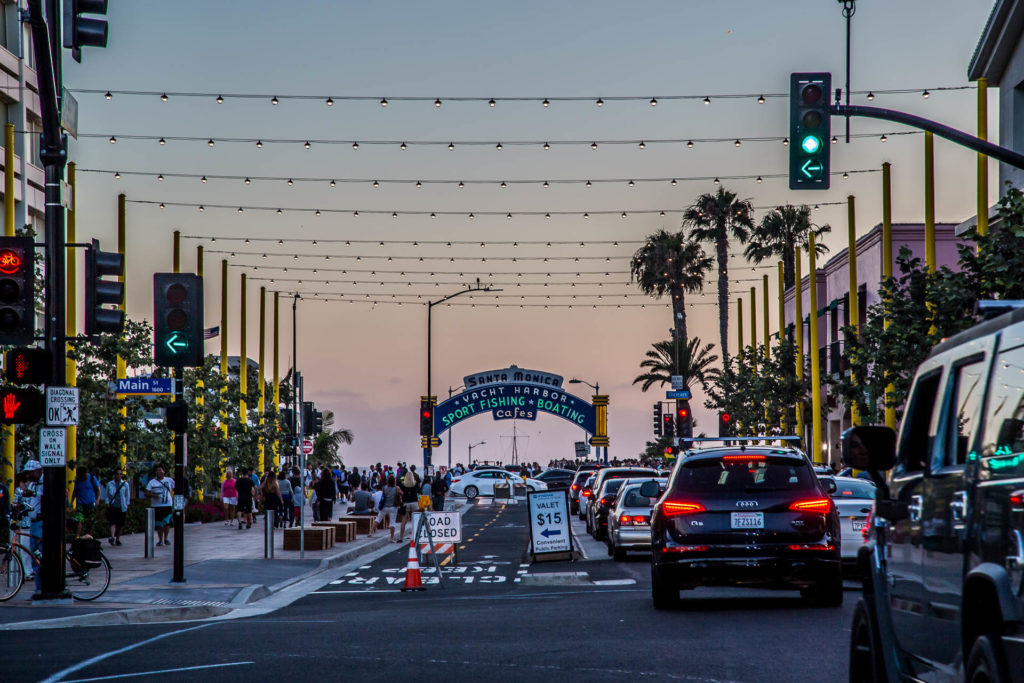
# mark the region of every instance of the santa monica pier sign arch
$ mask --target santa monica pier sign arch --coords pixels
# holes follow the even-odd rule
[[[434,434],[439,435],[463,420],[488,413],[496,420],[514,419],[535,420],[539,414],[553,415],[573,423],[592,435],[591,445],[608,447],[607,430],[607,396],[595,395],[593,404],[565,391],[563,377],[551,373],[520,368],[512,364],[509,368],[475,373],[464,377],[465,390],[436,405],[434,412]]]

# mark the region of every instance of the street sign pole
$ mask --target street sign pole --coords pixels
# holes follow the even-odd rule
[[[187,438],[183,430],[175,430],[174,440],[175,452],[174,475],[174,494],[173,517],[174,527],[173,572],[172,583],[185,583],[183,563],[184,559],[184,551],[183,544],[184,538],[185,490],[185,451]],[[177,365],[174,369],[174,402],[179,403],[183,401],[183,366]]]

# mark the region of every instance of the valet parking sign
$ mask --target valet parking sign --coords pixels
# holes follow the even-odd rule
[[[552,553],[567,553],[573,551],[569,517],[568,492],[565,488],[551,491],[528,492],[528,502],[532,547],[532,554],[535,556]]]

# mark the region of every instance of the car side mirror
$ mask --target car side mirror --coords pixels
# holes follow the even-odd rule
[[[822,483],[825,483],[826,493],[831,494],[835,493],[837,490],[837,485],[835,481],[831,479],[829,479]]]
[[[882,426],[857,426],[844,431],[841,438],[843,464],[859,470],[887,471],[893,468],[896,462],[896,434],[891,428]]]
[[[659,484],[654,480],[642,483],[639,492],[641,497],[652,498],[656,498],[660,496]]]

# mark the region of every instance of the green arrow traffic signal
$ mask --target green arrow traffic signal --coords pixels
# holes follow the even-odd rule
[[[823,165],[820,160],[808,159],[801,165],[801,171],[807,178],[811,179],[819,177],[824,169]]]
[[[175,355],[183,352],[187,350],[189,345],[187,337],[179,332],[172,332],[168,337],[165,343],[170,353]]]

